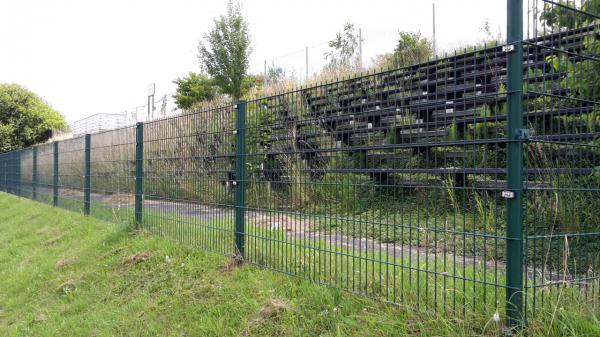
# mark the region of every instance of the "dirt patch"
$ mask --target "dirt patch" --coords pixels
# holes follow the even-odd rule
[[[60,269],[71,265],[74,264],[77,260],[73,258],[68,258],[64,259],[61,259],[56,262],[55,267],[55,268]]]
[[[252,332],[267,324],[271,321],[279,319],[282,314],[286,311],[291,309],[292,307],[290,303],[284,300],[280,299],[271,299],[261,308],[256,318],[250,320],[247,326],[240,336],[248,336],[257,334]]]
[[[123,260],[123,264],[136,264],[145,261],[154,255],[150,252],[141,252],[125,257]]]
[[[43,322],[47,320],[47,316],[43,313],[38,313],[35,318],[35,322],[39,322],[37,323]]]
[[[129,205],[134,203],[134,195],[130,194],[119,193],[115,193],[102,198],[102,202],[108,203],[114,205]]]
[[[272,299],[267,302],[261,309],[259,313],[259,319],[263,320],[276,318],[280,316],[284,312],[291,309],[291,304],[284,300],[280,299]]]
[[[246,220],[248,224],[273,230],[279,229],[283,229],[287,232],[297,234],[301,234],[312,231],[314,223],[311,224],[311,222],[305,219],[296,218],[281,214],[250,214]]]
[[[60,188],[60,194],[58,194],[62,197],[70,198],[77,197],[83,197],[83,191],[82,191],[71,189]]]
[[[240,255],[235,255],[228,259],[227,263],[219,267],[219,271],[224,273],[228,273],[232,271],[238,267],[242,265],[243,260]]]
[[[109,204],[113,206],[122,206],[133,205],[135,200],[134,194],[122,193],[113,193],[109,194],[95,193],[91,193],[91,197],[93,201],[98,201]],[[59,196],[63,198],[74,199],[82,199],[84,195],[83,191],[81,190],[66,188],[60,188],[59,192]]]

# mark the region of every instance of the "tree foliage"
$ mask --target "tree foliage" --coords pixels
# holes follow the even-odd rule
[[[48,140],[52,135],[52,130],[57,129],[63,129],[67,126],[63,116],[52,108],[37,95],[22,86],[15,84],[0,84],[0,152],[5,152],[33,145]]]
[[[559,5],[550,5],[549,3],[545,3],[543,9],[540,14],[540,21],[549,27],[556,28],[564,28],[571,29],[584,26],[591,23],[596,20],[594,16],[600,15],[600,0],[589,0],[584,2],[579,6],[572,0],[560,0]],[[586,13],[592,14],[592,16],[574,12],[573,10],[565,7],[568,7],[580,10]]]
[[[349,68],[360,67],[360,54],[359,52],[361,40],[360,34],[356,33],[354,25],[355,24],[347,23],[344,26],[342,31],[337,33],[335,38],[328,43],[329,49],[331,50],[325,53],[325,58],[328,63],[326,67],[333,68]]]
[[[590,34],[585,36],[583,44],[583,48],[580,53],[588,58],[572,58],[565,54],[561,53],[547,57],[547,61],[552,67],[553,71],[563,74],[560,85],[564,88],[569,88],[570,95],[590,101],[596,101],[600,100],[600,62],[596,61],[597,55],[600,55],[600,41],[598,37],[600,33],[600,29],[596,26],[594,34]],[[562,6],[550,6],[546,4],[543,10],[540,14],[540,21],[544,24],[555,29],[572,29],[588,25],[593,23],[595,19],[593,16],[577,13],[570,9],[564,7],[567,6],[588,13],[595,15],[600,15],[600,0],[591,0],[583,3],[579,6],[575,5],[573,1],[561,1]]]
[[[265,82],[272,83],[276,83],[285,79],[287,76],[286,72],[282,67],[273,65],[268,68],[266,73]]]
[[[220,87],[223,93],[231,95],[234,101],[239,99],[242,94],[243,82],[249,66],[249,57],[251,52],[250,39],[247,23],[242,14],[240,5],[229,1],[227,8],[227,13],[214,20],[214,26],[212,30],[204,36],[204,40],[199,43],[198,54],[203,70],[213,78],[216,85]]]
[[[398,68],[420,63],[427,61],[434,55],[432,44],[427,38],[421,36],[421,33],[417,32],[408,32],[400,31],[398,42],[393,52],[377,56],[375,60],[376,66],[383,68]]]
[[[189,109],[199,102],[213,99],[217,93],[218,88],[215,85],[213,80],[206,75],[190,72],[188,75],[177,79],[173,82],[178,86],[176,92],[173,97],[178,107],[185,110]]]

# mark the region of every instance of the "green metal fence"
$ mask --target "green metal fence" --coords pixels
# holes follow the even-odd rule
[[[600,94],[600,44],[599,35],[600,3],[596,1],[545,1],[533,2],[533,13],[538,13],[530,22],[529,34],[533,37],[523,41],[524,48],[531,49],[534,57],[524,58],[525,64],[539,63],[538,69],[528,69],[525,73],[524,95],[529,98],[524,101],[525,126],[532,131],[523,146],[524,171],[533,173],[523,179],[526,188],[523,199],[524,214],[523,225],[523,252],[525,316],[558,302],[593,303],[596,309],[600,293],[598,282],[600,275],[600,188],[600,111],[598,105]],[[541,38],[548,44],[534,43]],[[534,79],[544,76],[542,81]]]
[[[522,1],[509,0],[508,43],[466,50],[413,66],[352,77],[230,105],[172,117],[0,155],[0,188],[4,191],[145,230],[270,269],[390,302],[451,315],[469,315],[484,322],[497,313],[511,326],[518,326],[528,318],[553,309],[558,303],[585,304],[597,309],[599,300],[600,168],[599,52],[600,30],[588,1],[576,5],[552,1],[529,2],[535,16],[524,22]]]

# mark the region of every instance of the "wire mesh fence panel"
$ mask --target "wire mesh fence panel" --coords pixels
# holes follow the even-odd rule
[[[224,254],[233,254],[234,218],[233,206],[234,184],[233,167],[235,159],[234,110],[232,105],[145,123],[143,131],[143,160],[144,174],[143,229],[174,238],[175,240]]]
[[[90,147],[90,173],[91,177],[90,188],[90,215],[118,223],[132,224],[134,219],[134,207],[135,197],[134,193],[135,175],[135,127],[127,127],[119,129],[97,133],[91,136]]]
[[[20,170],[19,177],[19,184],[20,196],[26,198],[33,199],[34,190],[33,179],[33,167],[34,153],[33,148],[29,148],[20,150],[19,161],[20,161],[19,166]]]
[[[396,303],[404,303],[438,311],[494,313],[504,295],[504,205],[498,196],[505,180],[505,142],[503,138],[505,115],[505,56],[498,46],[457,54],[416,66],[349,79],[248,102],[247,121],[247,260],[280,271]]]
[[[600,177],[598,169],[600,165],[600,115],[599,108],[600,86],[600,46],[597,10],[590,1],[559,2],[543,0],[530,3],[537,15],[533,19],[532,35],[545,44],[523,43],[534,52],[528,64],[534,64],[525,73],[527,84],[524,89],[528,98],[524,103],[526,123],[531,133],[530,141],[524,145],[525,170],[531,172],[526,178],[525,259],[527,314],[534,314],[562,307],[579,306],[586,302],[597,308],[599,295],[600,268],[600,223]]]
[[[54,161],[58,168],[56,172],[58,179],[57,187],[58,191],[57,206],[74,211],[83,212],[84,192],[84,174],[85,162],[84,158],[85,142],[84,137],[79,137],[58,142],[58,149]]]
[[[21,161],[20,157],[21,153],[20,151],[14,151],[9,153],[2,155],[2,181],[3,191],[16,195],[20,195],[20,167]]]
[[[37,200],[52,205],[53,203],[54,177],[54,144],[42,144],[36,146],[37,152],[36,170],[37,175],[36,180]]]

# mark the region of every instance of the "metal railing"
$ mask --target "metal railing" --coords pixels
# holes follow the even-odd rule
[[[510,0],[508,45],[477,48],[409,67],[359,76],[203,111],[199,111],[0,155],[0,187],[3,191],[118,222],[291,275],[387,301],[442,313],[468,315],[485,321],[497,313],[513,327],[557,304],[556,298],[597,307],[600,293],[599,280],[600,159],[597,60],[599,26],[579,18],[567,27],[546,21],[547,32],[536,27],[537,36],[523,41],[522,1]],[[571,11],[547,0],[544,14],[557,20]]]

